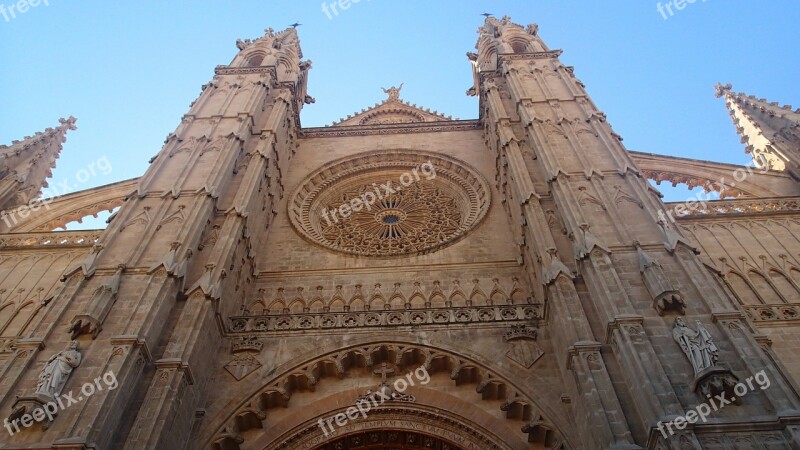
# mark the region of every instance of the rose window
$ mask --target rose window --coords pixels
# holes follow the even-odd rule
[[[456,241],[483,218],[489,205],[489,188],[481,176],[464,164],[443,155],[406,151],[361,154],[331,163],[313,173],[297,189],[290,204],[290,217],[293,225],[305,237],[332,250],[364,256],[392,256],[426,253]]]

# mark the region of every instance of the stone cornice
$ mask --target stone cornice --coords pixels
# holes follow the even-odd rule
[[[9,248],[59,248],[82,247],[90,247],[98,241],[104,230],[82,230],[77,231],[38,232],[34,233],[18,233],[0,234],[0,248],[6,249]]]
[[[782,215],[790,214],[795,215],[800,214],[800,197],[775,197],[773,198],[765,198],[710,201],[699,203],[692,209],[687,208],[684,214],[674,216],[677,220],[682,221],[712,219],[718,220],[723,217],[744,217],[765,218],[765,216]],[[683,203],[677,202],[664,204],[670,209]]]
[[[539,59],[554,59],[559,57],[563,52],[562,50],[555,50],[551,51],[538,52],[518,53],[502,53],[497,55],[500,61],[520,60]]]
[[[411,326],[418,327],[475,324],[493,325],[515,323],[527,323],[531,321],[544,319],[545,305],[540,303],[535,304],[463,307],[411,309],[364,311],[351,312],[347,311],[315,313],[281,314],[254,316],[239,316],[228,318],[227,335],[255,335],[294,332],[306,333],[310,331],[334,331],[340,334],[342,329],[349,330],[369,329],[374,330],[389,327]]]
[[[265,73],[272,75],[273,79],[277,79],[276,70],[274,66],[252,67],[239,67],[217,66],[215,69],[215,75],[237,75],[242,74]]]
[[[454,121],[407,123],[393,124],[323,127],[304,128],[300,130],[300,137],[304,138],[319,137],[334,137],[357,136],[420,133],[442,132],[476,130],[480,130],[482,126],[479,120],[452,120]]]

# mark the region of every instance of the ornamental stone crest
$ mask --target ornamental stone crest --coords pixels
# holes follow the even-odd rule
[[[538,329],[520,324],[519,326],[513,326],[510,331],[504,334],[503,339],[509,347],[505,354],[508,358],[527,369],[531,368],[543,355],[543,351],[536,342],[538,335]]]
[[[257,357],[264,346],[263,342],[252,336],[246,336],[233,341],[231,347],[231,352],[234,358],[223,367],[238,381],[239,381],[262,366],[262,364]]]

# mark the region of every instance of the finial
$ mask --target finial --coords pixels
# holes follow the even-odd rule
[[[729,83],[725,85],[720,84],[722,83],[717,83],[715,87],[715,97],[718,98],[722,97],[732,89],[732,84]]]
[[[61,118],[59,119],[59,123],[66,128],[70,130],[75,130],[77,129],[75,125],[77,119],[73,116],[69,116],[67,119]]]
[[[382,89],[388,96],[387,100],[385,101],[399,101],[399,94],[402,88],[404,83],[401,83],[399,87],[395,87],[393,86],[387,89],[382,87]]]

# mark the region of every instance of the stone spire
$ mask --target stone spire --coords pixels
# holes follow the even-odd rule
[[[70,117],[66,119],[59,119],[60,125],[24,138],[22,141],[14,140],[10,146],[0,145],[0,210],[4,210],[27,203],[36,198],[44,187],[47,187],[46,179],[52,175],[51,171],[55,166],[68,130],[75,130],[76,118]]]
[[[786,171],[796,178],[800,179],[800,108],[793,111],[789,105],[782,106],[777,103],[739,93],[734,92],[730,84],[725,85],[717,84],[716,89],[716,96],[725,98],[726,104],[738,133],[742,138],[742,142],[746,144],[746,153],[752,154],[754,163],[758,168],[767,168],[778,171]]]

